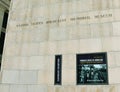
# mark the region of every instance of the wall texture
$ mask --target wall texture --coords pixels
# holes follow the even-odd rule
[[[120,59],[120,4],[120,0],[12,0],[10,10],[9,21],[7,29],[4,52],[2,63],[2,75],[0,87],[0,92],[68,92],[120,92]],[[76,53],[95,53],[97,52],[107,52],[108,66],[108,73],[109,85],[76,85]],[[62,85],[58,86],[54,85],[54,71],[55,55],[62,54],[63,58],[62,69]]]

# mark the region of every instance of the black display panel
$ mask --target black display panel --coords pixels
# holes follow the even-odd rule
[[[92,85],[97,84],[108,84],[108,77],[107,62],[107,53],[92,53],[88,54],[78,54],[76,55],[77,63],[77,84],[80,85],[86,85],[86,84],[90,85],[94,84]]]
[[[62,71],[62,55],[56,55],[55,58],[55,80],[54,84],[57,85],[61,85],[61,81]]]

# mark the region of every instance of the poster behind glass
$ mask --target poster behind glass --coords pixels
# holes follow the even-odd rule
[[[80,84],[94,84],[92,85],[97,84],[108,84],[108,79],[107,64],[107,59],[106,55],[108,54],[104,53],[92,53],[90,54],[77,54],[77,82],[78,86]]]
[[[62,80],[61,82],[62,70],[62,55],[56,55],[55,58],[55,79],[54,84],[57,85],[61,85]]]

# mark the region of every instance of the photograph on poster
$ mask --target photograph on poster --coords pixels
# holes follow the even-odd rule
[[[95,54],[78,54],[77,57],[77,84],[107,84],[108,81],[107,76],[108,75],[107,72],[107,67],[106,58],[106,54],[104,53],[97,53]]]

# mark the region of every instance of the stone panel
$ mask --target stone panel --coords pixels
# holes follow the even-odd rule
[[[49,70],[53,71],[55,59],[55,56],[32,56],[30,57],[7,57],[5,58],[3,64],[2,62],[2,67],[3,69],[7,69],[10,70],[8,69],[23,70]]]
[[[19,83],[19,71],[15,70],[3,70],[2,77],[2,83],[11,83],[13,84],[16,83],[14,84]]]
[[[115,21],[120,20],[120,16],[119,15],[120,9],[114,9],[113,11],[114,15],[114,19]],[[119,4],[119,3],[118,2],[118,4]]]
[[[59,41],[58,44],[58,50],[57,48],[58,52],[56,53],[60,54],[63,53],[64,54],[68,54],[75,53],[79,52],[79,40],[70,40],[72,41],[69,40],[67,41]]]
[[[116,67],[116,53],[114,52],[109,52],[108,54],[107,52],[107,57],[108,67]]]
[[[20,52],[21,44],[18,44],[15,43],[7,45],[4,47],[5,49],[4,48],[5,56],[16,56],[20,55]]]
[[[118,0],[113,0],[113,7],[116,8],[120,8],[120,1]]]
[[[20,80],[19,83],[22,84],[37,84],[38,72],[39,71],[20,71],[20,75],[19,76]]]
[[[6,39],[9,39],[5,41],[7,42],[5,43],[10,44],[16,42],[16,33],[8,32],[6,35]]]
[[[55,92],[55,86],[48,86],[48,92]]]
[[[120,85],[117,85],[117,90],[116,88],[117,92],[119,92],[120,90]]]
[[[50,61],[53,62],[50,60],[50,56],[33,56],[29,58],[31,60],[27,62],[28,64],[28,69],[31,70],[29,69],[38,70],[49,70]]]
[[[61,87],[55,87],[55,92],[64,92],[64,87],[63,86]]]
[[[13,2],[14,2],[12,6],[12,10],[18,9],[22,9],[27,8],[28,4],[27,6],[28,0],[26,0],[23,2],[22,2],[18,0],[13,0]]]
[[[39,51],[39,44],[37,43],[24,43],[23,45],[22,43],[21,50],[21,56],[34,56],[38,55]]]
[[[28,65],[29,63],[28,62],[30,61],[28,57],[7,57],[4,59],[3,68],[4,69],[9,69],[7,70],[11,69],[20,70],[28,69]]]
[[[106,86],[107,91],[110,92],[120,92],[117,90],[117,86],[113,85],[112,85],[107,88]],[[104,92],[105,92],[105,91],[104,90]]]
[[[16,42],[19,43],[33,43],[31,42],[38,43],[43,41],[47,41],[48,39],[48,30],[44,29],[45,30],[41,29],[43,30],[37,30],[35,29],[39,29],[37,28],[32,30],[35,30],[34,31],[31,30],[22,32],[23,31],[18,30],[16,33]]]
[[[30,35],[31,36],[30,40],[31,38],[31,42],[42,42],[40,41],[44,42],[42,41],[48,41],[49,37],[48,34],[49,36],[48,32],[49,34],[49,30],[47,29],[42,30],[44,29],[39,30],[41,31],[37,30],[32,31]]]
[[[0,87],[0,92],[9,92],[10,85],[5,85],[1,84]]]
[[[119,26],[120,26],[120,22],[114,22],[112,23],[113,27],[113,35],[115,36],[119,36],[120,35],[120,31]]]
[[[119,92],[118,89],[118,87],[114,85],[105,86],[104,84],[104,86],[98,85],[95,86],[93,85],[94,86],[90,85],[86,87],[86,86],[77,87],[76,90],[76,92]]]
[[[48,42],[41,42],[39,45],[39,49],[38,50],[39,54],[37,55],[47,55],[48,53],[48,45],[49,47]]]
[[[63,72],[62,70],[62,85],[76,85],[76,71],[77,70],[73,69],[62,68]]]
[[[88,88],[84,86],[80,86],[82,87],[77,87],[76,90],[76,92],[87,92]],[[92,89],[92,88],[91,87],[91,89]],[[90,90],[90,89],[89,88],[89,90]],[[93,92],[94,92],[94,91],[93,90]]]
[[[26,92],[48,92],[47,89],[47,87],[46,86],[38,85],[29,85],[28,87],[28,91]]]
[[[52,29],[48,32],[50,32],[49,35],[49,40],[65,40],[69,38],[69,31],[65,29],[67,28],[59,29],[61,28],[59,28],[56,28]]]
[[[102,37],[108,37],[112,35],[112,24],[110,23],[102,23],[98,24],[92,24],[90,25],[91,29],[91,37],[97,37],[95,38]]]
[[[58,43],[55,41],[51,41],[49,42],[48,43],[48,48],[47,46],[48,50],[48,54],[51,55],[49,54],[54,54],[54,55],[58,53],[55,53],[59,51],[57,51],[58,49]]]
[[[120,76],[119,74],[120,70],[120,67],[115,67],[117,68],[109,68],[109,73],[108,71],[109,75],[109,84],[116,84],[120,83],[120,78],[119,80]]]
[[[65,86],[64,88],[64,92],[76,92],[76,87],[74,86]]]
[[[119,63],[120,59],[120,52],[116,52],[115,55],[115,59],[116,67],[120,67],[120,61]]]
[[[120,62],[119,64],[120,59],[119,54],[120,56],[120,52],[109,52],[108,55],[108,63],[109,67],[115,68],[116,67],[120,67]]]
[[[63,61],[62,59],[63,63],[62,61],[62,67],[72,69],[76,69],[76,55],[72,54],[67,54],[69,55],[63,55]]]
[[[46,71],[48,70],[42,71],[44,70],[38,72],[38,84],[45,85],[49,85],[47,84],[51,85],[54,85],[54,72],[52,71],[48,71],[50,70]]]
[[[89,25],[76,25],[78,26],[73,26],[68,29],[69,31],[69,39],[72,39],[70,40],[74,39],[77,40],[75,39],[86,38],[90,38],[91,36],[90,32],[91,34],[90,26]]]
[[[90,52],[88,53],[95,52],[101,52],[102,50],[102,46],[101,39],[93,38],[95,39],[81,39],[80,41],[80,45],[79,52],[84,53]]]
[[[112,37],[108,38],[103,38],[102,41],[102,45],[103,51],[119,51],[120,50],[119,46],[120,48],[120,43],[118,43],[118,41],[120,38],[118,37]]]
[[[54,55],[48,56],[48,63],[47,61],[48,65],[48,68],[45,69],[48,69],[49,71],[53,71],[54,73],[55,65],[55,55],[58,55],[56,54]]]
[[[73,6],[70,6],[74,8],[75,6],[77,11],[77,9],[80,9],[80,11],[88,11],[92,10],[92,1],[90,0],[82,0],[78,2],[75,2],[77,3]],[[87,6],[87,7],[86,8],[86,6]]]
[[[109,0],[93,0],[93,9],[98,10],[104,9],[108,9],[113,8],[113,2]]]
[[[10,91],[8,92],[29,92],[27,90],[27,86],[25,85],[11,85],[10,87]]]

